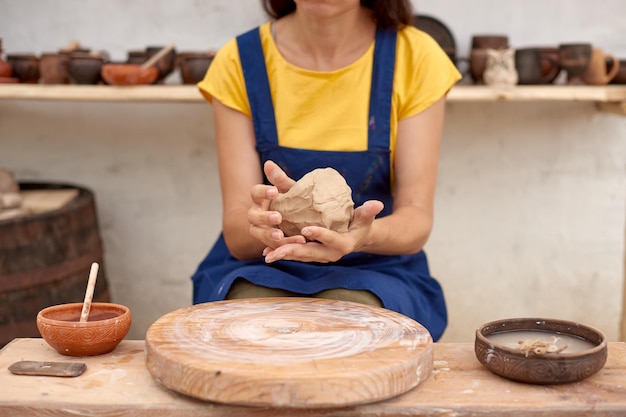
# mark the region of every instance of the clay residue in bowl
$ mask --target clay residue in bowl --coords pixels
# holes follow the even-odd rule
[[[533,355],[537,356],[553,354],[583,352],[594,348],[596,345],[586,339],[558,332],[550,332],[523,330],[517,330],[515,331],[497,332],[489,334],[487,338],[495,344],[518,349],[527,357]]]
[[[341,233],[347,232],[354,213],[354,203],[351,197],[351,190],[342,175],[332,168],[320,168],[312,171],[303,176],[288,192],[279,195],[270,205],[270,210],[275,210],[281,213],[283,220],[278,227],[288,236],[298,235],[303,227],[312,225],[324,227]]]

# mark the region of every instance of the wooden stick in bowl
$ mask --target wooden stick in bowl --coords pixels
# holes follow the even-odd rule
[[[99,264],[94,262],[91,266],[86,292],[80,317],[80,322],[87,322],[88,320],[90,310],[96,283],[97,275],[99,267]]]
[[[141,69],[146,69],[154,65],[163,57],[172,50],[173,50],[175,46],[174,44],[171,44],[163,48],[151,57],[144,63],[141,65]]]

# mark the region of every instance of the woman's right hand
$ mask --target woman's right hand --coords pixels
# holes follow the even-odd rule
[[[301,235],[286,237],[282,231],[276,227],[282,222],[282,217],[279,212],[270,210],[271,200],[277,197],[279,193],[285,193],[292,187],[295,181],[287,176],[287,174],[275,163],[271,161],[267,161],[264,165],[264,171],[266,176],[273,185],[258,184],[252,187],[251,192],[251,196],[253,204],[248,211],[248,221],[250,224],[250,234],[255,238],[261,242],[267,247],[274,249],[286,244],[297,243],[306,243],[306,239]]]

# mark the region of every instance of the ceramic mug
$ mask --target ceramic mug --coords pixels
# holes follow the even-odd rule
[[[582,76],[582,80],[587,84],[592,85],[604,85],[609,83],[615,76],[619,70],[620,66],[619,60],[614,56],[610,54],[606,54],[601,48],[593,48],[588,68],[587,69]],[[607,71],[607,60],[612,62],[611,69]]]
[[[557,61],[546,54],[544,54],[540,48],[525,48],[521,49],[517,49],[515,53],[515,66],[518,73],[518,84],[547,84],[552,83],[560,71],[560,67]]]

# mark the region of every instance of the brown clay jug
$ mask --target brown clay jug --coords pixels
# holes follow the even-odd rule
[[[3,60],[2,55],[3,50],[2,47],[2,39],[0,39],[0,77],[11,77],[13,73],[12,67],[7,61]]]
[[[614,78],[618,71],[620,66],[619,60],[614,56],[610,54],[606,54],[601,48],[593,48],[589,65],[582,77],[585,84],[592,85],[604,85],[609,83]],[[607,61],[612,62],[611,69],[607,71]]]

